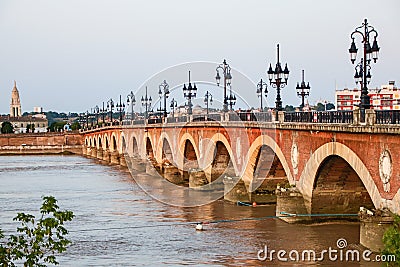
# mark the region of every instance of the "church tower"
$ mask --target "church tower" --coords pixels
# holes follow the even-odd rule
[[[16,86],[16,82],[14,79],[14,86],[12,90],[11,102],[10,109],[10,117],[18,117],[22,116],[20,99],[19,94],[19,92]]]

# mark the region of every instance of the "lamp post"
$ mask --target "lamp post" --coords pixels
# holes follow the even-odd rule
[[[167,117],[167,109],[166,105],[167,99],[168,98],[170,93],[169,90],[169,86],[165,79],[159,86],[159,91],[158,91],[160,98],[160,112],[163,111],[163,117]],[[161,106],[161,98],[164,97],[164,108],[162,111]]]
[[[270,63],[269,69],[267,72],[270,83],[272,87],[276,88],[277,92],[276,101],[276,109],[277,111],[281,111],[283,110],[281,98],[280,94],[280,90],[286,86],[287,84],[289,73],[288,67],[286,62],[285,67],[283,71],[279,59],[279,44],[277,44],[277,62],[275,68],[275,70],[272,69],[272,65]]]
[[[184,96],[188,101],[188,114],[191,115],[192,113],[192,98],[196,97],[197,88],[195,84],[194,84],[193,88],[190,80],[190,70],[189,73],[189,81],[188,86],[187,88],[185,83],[183,89]]]
[[[94,109],[95,114],[96,118],[96,125],[100,124],[99,123],[98,117],[99,113],[99,109],[100,110],[98,106],[96,105]]]
[[[130,118],[131,120],[135,119],[133,117],[134,112],[133,111],[133,107],[135,106],[136,102],[135,96],[131,90],[130,94],[127,95],[127,105],[129,105],[130,103],[131,109],[131,113]]]
[[[260,103],[261,113],[263,110],[263,93],[266,99],[267,98],[268,92],[267,88],[267,84],[261,79],[259,83],[257,85],[257,92],[256,90],[257,95],[260,99]]]
[[[174,118],[174,113],[175,109],[177,106],[177,101],[173,98],[171,101],[170,107],[172,111],[172,118]]]
[[[378,58],[378,53],[380,49],[377,42],[378,33],[374,28],[368,24],[367,19],[365,19],[361,26],[357,27],[354,32],[351,33],[352,42],[349,51],[352,64],[354,64],[356,59],[358,49],[356,48],[355,41],[355,35],[358,34],[362,37],[363,49],[363,55],[360,63],[356,67],[356,73],[354,77],[356,79],[356,83],[360,82],[361,87],[360,108],[364,115],[365,109],[370,109],[370,98],[368,94],[368,88],[367,86],[371,78],[370,70],[371,56],[375,64]],[[371,48],[370,39],[373,34],[374,40]]]
[[[209,112],[209,104],[213,105],[212,104],[213,100],[212,98],[212,94],[207,91],[205,95],[204,102],[206,105],[206,113],[208,116]]]
[[[142,95],[141,102],[142,106],[145,107],[145,119],[149,118],[148,117],[148,112],[151,105],[152,99],[150,95],[148,98],[147,89],[147,85],[146,88],[146,93],[144,97]]]
[[[104,104],[104,100],[102,103],[102,109],[100,110],[102,117],[102,122],[104,125],[105,121],[105,115],[107,111],[105,108]]]
[[[93,119],[94,110],[95,109],[91,108],[91,111],[89,116],[91,125],[92,128],[93,126],[94,117]]]
[[[236,103],[236,96],[232,93],[232,89],[230,85],[230,93],[228,97],[227,98],[227,102],[230,107],[230,111],[233,111],[233,107]]]
[[[89,121],[89,113],[87,109],[86,114],[86,128],[90,128],[88,127]]]
[[[113,115],[114,103],[112,99],[110,98],[111,99],[107,101],[107,110],[111,111],[110,112],[111,126],[113,123]]]
[[[221,78],[221,77],[219,74],[219,70],[221,70],[223,74],[224,80],[224,91],[223,108],[223,112],[227,112],[228,110],[228,105],[227,90],[227,86],[230,86],[231,84],[232,75],[231,74],[231,67],[227,63],[225,59],[224,59],[223,63],[219,65],[216,69],[216,71],[217,73],[215,78],[218,86],[219,86]]]
[[[78,121],[80,128],[82,127],[81,123],[82,117],[82,113],[79,113],[79,117]]]
[[[117,111],[119,112],[119,120],[120,124],[122,124],[123,114],[124,108],[125,110],[125,105],[122,100],[122,96],[120,95],[119,99],[119,103],[116,104]]]
[[[302,102],[300,106],[301,111],[304,107],[304,101],[305,97],[309,96],[310,88],[310,86],[308,82],[306,86],[306,84],[304,80],[304,70],[302,70],[302,80],[301,84],[297,83],[296,89],[297,95],[298,96],[302,98]]]

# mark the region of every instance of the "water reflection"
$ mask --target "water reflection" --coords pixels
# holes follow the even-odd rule
[[[77,217],[68,226],[73,243],[67,252],[60,258],[61,266],[175,266],[181,265],[248,266],[280,265],[285,266],[341,266],[345,263],[307,263],[261,262],[257,260],[257,252],[266,245],[272,249],[300,250],[311,249],[318,251],[335,245],[338,238],[346,238],[348,243],[353,245],[358,243],[359,227],[356,223],[308,225],[290,225],[275,219],[220,223],[205,225],[206,231],[196,232],[193,225],[185,222],[208,221],[247,218],[257,218],[275,214],[275,206],[259,206],[255,208],[235,205],[219,200],[207,205],[191,208],[169,206],[154,200],[143,192],[135,183],[129,172],[121,168],[101,165],[92,160],[71,156],[11,156],[0,158],[0,224],[2,229],[8,232],[15,228],[12,219],[18,211],[36,212],[41,203],[41,196],[50,194],[55,196],[63,209],[73,210]],[[344,264],[347,266],[379,266],[379,264],[364,263]],[[180,199],[188,196],[175,195]]]

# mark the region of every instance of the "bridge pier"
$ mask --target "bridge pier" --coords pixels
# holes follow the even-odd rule
[[[304,216],[304,214],[309,214],[308,210],[306,206],[306,202],[302,194],[295,188],[291,188],[287,189],[283,188],[276,189],[276,216],[283,216],[288,215],[287,217],[280,217],[280,219],[286,222],[290,223],[307,222],[311,221],[311,216]],[[302,216],[292,216],[287,214],[296,214]]]
[[[124,167],[127,167],[127,164],[124,154],[119,154],[120,163],[119,164]]]
[[[93,158],[96,158],[97,156],[97,149],[93,147],[91,149],[91,155],[89,155]]]
[[[275,193],[268,193],[263,191],[255,190],[254,192],[250,192],[249,195],[250,201],[251,203],[264,204],[276,204],[277,200]]]
[[[130,167],[135,171],[139,173],[142,173],[146,172],[146,162],[141,159],[142,158],[135,156],[133,156],[129,158]]]
[[[161,169],[159,164],[154,160],[152,159],[148,159],[146,163],[146,173],[152,176],[156,176],[160,174],[161,173]]]
[[[104,149],[100,148],[98,149],[97,150],[97,156],[96,154],[97,159],[102,160],[103,158],[103,150]]]
[[[366,210],[364,210],[359,212],[360,226],[360,244],[366,247],[374,252],[380,252],[384,248],[382,239],[385,231],[392,225],[393,225],[394,219],[391,213],[387,210],[383,211],[378,210],[372,215],[367,214]]]
[[[170,165],[164,165],[163,168],[163,175],[165,179],[174,184],[175,184],[179,185],[184,183],[184,180],[181,173],[177,167]]]
[[[120,156],[118,152],[119,151],[113,151],[112,153],[111,151],[110,162],[111,164],[115,164],[119,165],[120,163]]]
[[[87,153],[88,148],[84,145],[82,145],[82,154],[83,156],[87,156],[87,155],[88,151]]]
[[[224,200],[225,200],[236,203],[239,201],[249,203],[250,201],[249,193],[248,192],[244,182],[240,177],[226,177],[223,179],[224,187]]]
[[[278,185],[283,185],[288,183],[286,175],[285,177],[278,177],[258,178],[254,178],[250,184],[249,188],[250,194],[250,200],[252,203],[255,202],[258,204],[276,204],[277,200],[276,193],[276,189]]]
[[[200,169],[190,169],[188,173],[189,173],[189,188],[198,188],[205,185],[209,183],[205,173],[204,170]]]
[[[109,149],[107,149],[103,151],[103,161],[108,162],[106,163],[110,163],[110,159],[111,161],[110,156],[111,156],[110,153]]]

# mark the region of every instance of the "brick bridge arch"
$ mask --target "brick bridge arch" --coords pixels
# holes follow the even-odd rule
[[[328,158],[332,156],[337,156],[343,159],[355,172],[365,187],[373,203],[376,208],[383,208],[382,197],[370,173],[365,165],[355,152],[345,145],[337,142],[330,142],[319,147],[311,156],[305,166],[298,183],[298,187],[306,201],[312,203],[313,192],[318,172]]]

